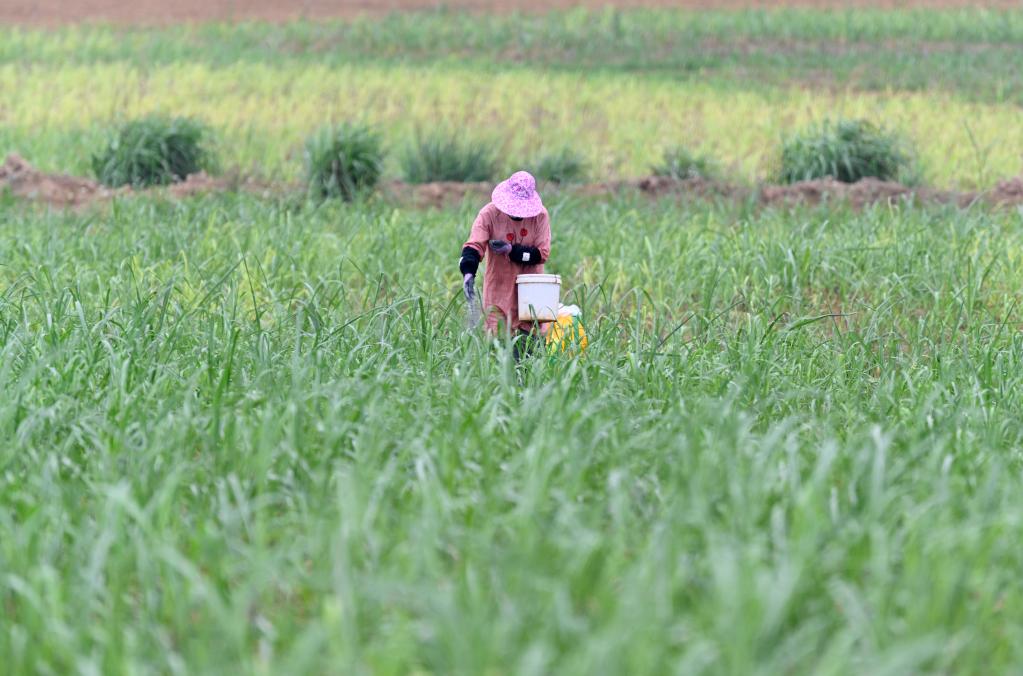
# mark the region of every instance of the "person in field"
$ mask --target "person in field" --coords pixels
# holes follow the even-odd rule
[[[516,277],[521,274],[541,274],[550,255],[551,235],[549,216],[537,191],[534,177],[526,171],[520,171],[496,186],[492,193],[492,201],[479,212],[471,228],[468,240],[464,243],[459,264],[466,295],[471,303],[475,293],[475,279],[480,262],[485,259],[486,267],[483,288],[483,306],[485,310],[485,329],[492,335],[497,335],[499,331],[531,333],[535,324],[518,320],[518,297]]]

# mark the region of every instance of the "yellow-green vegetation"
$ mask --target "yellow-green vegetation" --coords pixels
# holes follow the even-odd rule
[[[218,67],[201,64],[179,64],[142,69],[128,64],[100,64],[89,66],[5,66],[0,69],[0,89],[19,92],[6,103],[5,114],[11,123],[0,131],[0,145],[17,150],[45,168],[83,170],[84,159],[97,143],[97,130],[112,119],[168,110],[204,119],[221,133],[224,162],[247,171],[290,178],[300,175],[303,138],[327,120],[354,119],[374,123],[394,144],[411,139],[417,128],[441,121],[487,138],[502,152],[507,168],[532,156],[536,147],[567,142],[582,152],[597,175],[644,176],[666,147],[685,137],[748,180],[772,174],[781,138],[789,131],[831,115],[881,120],[913,141],[919,149],[925,182],[968,187],[1019,172],[1023,133],[1018,105],[960,101],[948,93],[905,93],[819,92],[796,87],[767,91],[738,91],[703,83],[637,78],[626,75],[546,72],[523,69],[491,73],[453,66],[438,70],[404,65],[353,65],[343,66],[246,64]]]
[[[326,123],[348,120],[376,125],[391,148],[404,148],[417,133],[441,124],[492,144],[508,170],[568,145],[583,157],[595,179],[645,175],[666,149],[679,144],[712,156],[739,179],[753,180],[776,175],[780,141],[796,130],[827,118],[864,118],[900,133],[919,149],[923,181],[942,186],[981,187],[1021,170],[1023,77],[1015,47],[1023,36],[1023,12],[823,12],[787,10],[775,12],[569,12],[543,17],[472,17],[440,12],[362,21],[153,29],[67,28],[54,33],[10,29],[0,32],[0,91],[7,92],[0,144],[47,168],[83,172],[104,128],[114,121],[154,112],[199,116],[221,134],[226,166],[273,177],[296,178],[301,172],[302,140]],[[398,176],[397,160],[392,156],[387,173]]]

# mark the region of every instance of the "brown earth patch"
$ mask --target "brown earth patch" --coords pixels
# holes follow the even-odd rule
[[[819,204],[823,202],[847,202],[855,208],[860,208],[877,203],[891,204],[914,201],[923,203],[950,204],[965,207],[977,200],[978,196],[974,193],[936,190],[928,188],[911,188],[896,182],[884,181],[874,178],[866,178],[852,184],[842,183],[830,178],[793,183],[789,185],[766,185],[761,188],[760,201],[764,205],[805,204]]]
[[[184,181],[162,188],[153,188],[139,191],[128,187],[108,188],[91,179],[63,174],[50,174],[38,170],[17,154],[9,154],[0,168],[0,192],[6,192],[18,198],[62,208],[75,208],[110,199],[116,196],[140,193],[147,194],[164,194],[176,199],[212,192],[243,191],[266,195],[283,193],[294,187],[271,184],[233,175],[213,177],[202,172],[188,176]]]
[[[382,187],[382,193],[386,199],[418,208],[440,208],[461,203],[470,198],[480,201],[489,201],[493,186],[489,183],[436,182],[421,184],[409,184],[398,181],[388,181]]]
[[[56,25],[83,22],[110,22],[126,24],[162,24],[192,21],[215,21],[258,20],[281,21],[305,17],[310,18],[346,17],[438,8],[483,12],[506,12],[513,11],[542,12],[579,6],[598,8],[613,6],[621,8],[664,7],[691,9],[733,9],[790,6],[842,9],[853,7],[903,8],[907,7],[1018,8],[1017,0],[643,0],[173,0],[0,0],[0,24]]]
[[[107,199],[118,192],[110,190],[89,179],[58,174],[47,174],[37,170],[17,154],[10,154],[0,169],[0,189],[17,197],[61,207],[77,207],[101,199]]]
[[[675,197],[686,200],[747,201],[753,199],[762,206],[792,206],[801,204],[846,203],[857,209],[876,203],[952,204],[964,209],[979,200],[997,206],[1023,206],[1023,179],[1022,175],[1001,181],[991,190],[981,193],[907,187],[899,183],[867,178],[852,184],[842,183],[830,178],[783,185],[765,184],[755,188],[720,181],[695,178],[682,180],[659,176],[570,186],[542,186],[544,191],[586,198],[598,198],[633,193],[652,199]],[[12,153],[0,167],[0,191],[22,199],[60,208],[76,208],[130,194],[163,195],[177,200],[204,193],[246,192],[266,197],[292,195],[303,190],[298,184],[269,183],[234,175],[215,177],[202,173],[191,175],[184,181],[167,187],[142,190],[107,188],[88,178],[41,172],[17,155]],[[388,202],[424,209],[457,205],[469,200],[482,203],[488,200],[492,189],[491,183],[440,182],[419,184],[390,181],[381,186],[380,194]]]
[[[996,186],[987,196],[988,200],[995,204],[1002,205],[1018,205],[1023,204],[1023,175],[1001,181]]]
[[[676,195],[698,198],[741,200],[749,198],[752,193],[751,189],[721,181],[715,181],[699,178],[678,179],[662,176],[650,176],[641,179],[610,181],[570,187],[573,194],[585,197],[597,197],[632,192],[638,192],[646,197],[655,198]]]
[[[164,190],[172,198],[184,198],[201,194],[232,191],[253,193],[267,197],[275,195],[283,195],[301,188],[297,185],[271,183],[254,179],[250,177],[243,177],[237,174],[230,174],[223,176],[211,176],[203,172],[191,174],[183,181],[169,185],[165,188],[153,188],[149,192]]]

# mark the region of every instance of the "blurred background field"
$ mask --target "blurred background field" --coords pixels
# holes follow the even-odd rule
[[[220,134],[225,162],[244,173],[287,180],[299,175],[303,138],[324,122],[354,119],[378,125],[389,144],[400,149],[419,130],[441,125],[486,140],[501,150],[504,170],[524,162],[533,149],[556,142],[570,144],[587,159],[598,179],[646,176],[664,149],[680,143],[713,154],[739,179],[751,181],[774,178],[780,139],[806,123],[828,117],[862,117],[891,126],[916,143],[923,181],[942,187],[983,188],[1021,170],[1023,80],[1016,50],[1023,33],[1023,12],[987,10],[786,10],[727,12],[576,10],[540,16],[510,15],[477,16],[446,12],[366,18],[349,22],[179,26],[159,28],[69,27],[48,31],[8,27],[0,40],[0,87],[9,92],[0,144],[46,169],[83,172],[89,153],[113,121],[153,111],[193,115],[210,122]]]

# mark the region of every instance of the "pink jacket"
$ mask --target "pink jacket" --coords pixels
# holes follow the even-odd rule
[[[544,272],[544,263],[550,256],[551,233],[548,213],[545,209],[537,216],[518,221],[513,220],[491,203],[481,210],[474,221],[469,237],[463,246],[474,248],[485,260],[486,266],[483,289],[483,303],[486,320],[486,328],[489,333],[496,335],[499,323],[525,330],[532,329],[532,322],[517,322],[518,300],[516,277],[520,274],[538,274]],[[535,247],[541,252],[541,260],[536,264],[521,264],[513,262],[507,255],[497,255],[491,252],[488,242],[493,239]]]

